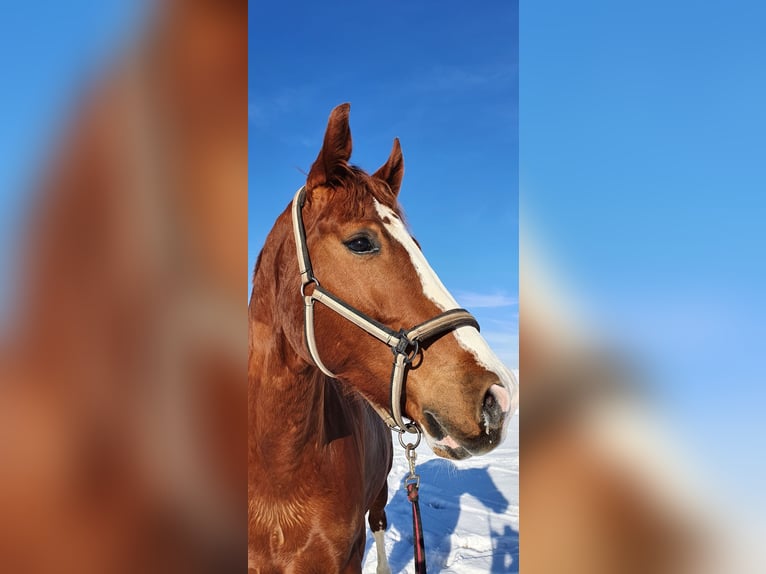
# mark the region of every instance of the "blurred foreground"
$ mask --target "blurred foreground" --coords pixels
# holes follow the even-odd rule
[[[766,52],[761,23],[766,15],[764,3],[745,0],[722,10],[716,5],[688,2],[549,2],[520,2],[520,66],[519,70],[521,247],[520,325],[521,437],[520,531],[522,572],[766,573],[766,452],[764,342],[766,338],[766,275],[763,260],[766,171],[762,168],[766,149],[766,77],[760,73]]]
[[[676,412],[661,405],[657,395],[658,383],[647,378],[654,369],[637,361],[643,355],[638,349],[621,347],[617,336],[596,329],[596,317],[584,313],[567,281],[545,264],[548,260],[535,249],[539,245],[527,236],[522,238],[520,273],[521,344],[520,359],[524,392],[520,418],[520,448],[523,453],[520,475],[520,508],[521,572],[528,574],[711,574],[764,572],[758,531],[730,503],[730,494],[717,491],[709,463],[703,466],[667,418]]]
[[[0,272],[15,296],[7,303],[0,360],[0,572],[218,572],[235,570],[245,563],[246,326],[247,86],[247,3],[168,0],[149,7],[148,18],[128,50],[102,58],[112,63],[97,74],[64,124],[64,135],[49,146],[54,156],[38,167],[33,200],[20,226],[17,273]]]

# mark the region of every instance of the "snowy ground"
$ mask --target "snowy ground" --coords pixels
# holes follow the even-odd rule
[[[484,456],[455,462],[436,457],[423,442],[417,449],[418,459],[417,471],[420,476],[420,502],[429,574],[481,574],[519,571],[519,536],[518,480],[519,464],[517,413],[510,422],[506,440],[495,450]],[[403,452],[394,436],[395,453],[393,467],[389,477],[389,500],[386,510],[389,525],[384,538],[391,568],[394,574],[414,572],[412,535],[411,506],[401,485],[409,470]],[[367,574],[375,574],[376,554],[373,540],[369,530],[363,572]]]

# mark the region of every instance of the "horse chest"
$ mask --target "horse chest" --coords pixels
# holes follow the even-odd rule
[[[363,515],[359,507],[351,508],[334,500],[322,501],[313,500],[303,504],[289,503],[262,510],[262,515],[270,515],[269,519],[251,523],[250,534],[249,563],[255,572],[281,572],[285,574],[292,572],[341,572],[347,563],[354,547],[364,535]]]
[[[262,566],[264,572],[342,572],[349,559],[357,554],[354,549],[364,542],[364,514],[369,504],[360,458],[351,447],[354,442],[349,437],[341,442],[350,444],[335,444],[332,451],[308,460],[289,476],[272,475],[268,484],[260,483],[251,499],[250,540],[249,564]],[[349,467],[340,469],[344,461]],[[349,472],[352,467],[358,471]]]

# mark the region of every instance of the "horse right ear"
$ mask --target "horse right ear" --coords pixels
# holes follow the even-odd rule
[[[352,142],[349,124],[349,118],[350,104],[345,103],[334,108],[330,115],[322,147],[317,158],[312,166],[307,179],[307,186],[309,190],[332,181],[339,172],[343,172],[347,169],[352,150]]]
[[[388,184],[395,197],[398,195],[400,189],[404,171],[403,157],[398,137],[394,139],[392,150],[386,163],[372,175],[375,177],[381,179]]]

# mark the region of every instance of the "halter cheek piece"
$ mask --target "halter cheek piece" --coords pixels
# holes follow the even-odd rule
[[[301,294],[304,299],[305,313],[304,332],[309,355],[317,367],[329,377],[337,378],[322,362],[317,349],[314,331],[314,302],[319,301],[333,311],[390,347],[394,357],[390,383],[390,412],[367,400],[390,428],[402,431],[419,432],[415,423],[405,423],[402,418],[401,408],[403,386],[408,366],[418,354],[422,342],[438,338],[460,327],[469,326],[479,329],[477,320],[464,309],[451,309],[408,330],[395,331],[366,315],[323,288],[313,273],[307,246],[305,229],[302,218],[302,208],[305,203],[305,186],[298,190],[292,203],[292,222],[301,279]],[[309,293],[307,287],[312,284],[313,288]]]

